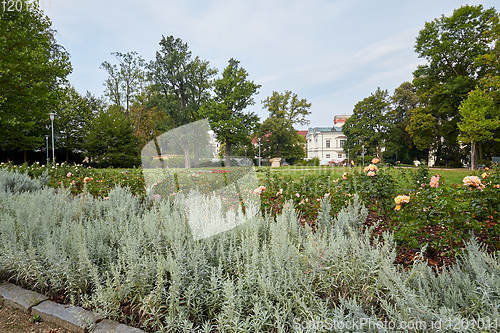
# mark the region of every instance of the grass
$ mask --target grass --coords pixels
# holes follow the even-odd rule
[[[272,172],[288,173],[300,177],[314,173],[321,174],[329,174],[334,177],[341,177],[344,172],[351,172],[355,170],[361,171],[362,167],[353,167],[355,168],[345,167],[311,166],[289,166],[278,168],[262,167],[256,167],[258,174],[259,180],[263,179],[265,171],[268,170]],[[429,168],[429,176],[440,174],[442,179],[448,184],[462,184],[462,181],[465,176],[474,175],[480,175],[482,171],[473,171],[463,168],[452,169],[444,168]],[[408,169],[418,169],[415,167],[408,167]]]
[[[448,169],[434,168],[430,168],[429,173],[430,175],[439,174],[441,175],[448,184],[462,184],[462,181],[465,176],[474,175],[480,175],[482,171],[472,171],[468,169],[463,168],[457,169]]]

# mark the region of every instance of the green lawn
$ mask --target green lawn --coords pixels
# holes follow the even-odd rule
[[[340,177],[345,172],[351,172],[355,170],[361,171],[362,167],[356,167],[352,168],[348,167],[308,166],[286,166],[278,168],[262,167],[256,167],[260,179],[264,177],[266,170],[270,170],[270,172],[276,172],[292,174],[298,177],[314,174],[329,174],[335,177]],[[448,184],[462,184],[463,177],[470,175],[480,175],[482,171],[472,171],[462,168],[453,169],[437,168],[429,168],[429,176],[439,174],[444,181]],[[405,167],[404,169],[410,169],[417,170],[417,167]],[[395,170],[403,169],[404,168],[395,168]]]

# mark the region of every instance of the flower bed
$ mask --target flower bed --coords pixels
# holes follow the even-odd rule
[[[1,163],[0,168],[21,173],[25,173],[34,178],[46,178],[47,185],[57,188],[62,186],[69,189],[72,194],[79,194],[85,191],[97,197],[106,197],[112,189],[118,186],[129,188],[134,195],[145,196],[145,189],[144,180],[141,169],[98,169],[86,167],[82,165],[73,165],[63,163],[48,167],[37,163],[30,165],[25,164],[21,165],[15,165],[8,163]]]
[[[299,214],[299,220],[302,225],[307,224],[314,228],[319,214],[322,201],[327,201],[332,209],[328,212],[332,218],[351,202],[356,193],[370,210],[370,227],[376,220],[379,226],[376,230],[393,230],[399,252],[407,252],[411,257],[423,247],[427,246],[427,255],[439,264],[445,263],[452,259],[473,234],[491,251],[498,250],[500,242],[498,225],[500,206],[500,185],[498,169],[487,170],[481,174],[464,177],[462,184],[447,184],[445,176],[433,175],[429,178],[429,170],[423,167],[416,169],[398,169],[377,166],[379,161],[374,160],[364,170],[352,169],[339,176],[322,172],[297,175],[292,173],[272,172],[268,169],[261,173],[260,186],[251,191],[253,195],[260,196],[262,211],[277,216],[288,205],[293,205]],[[48,168],[37,164],[17,166],[3,164],[0,168],[28,173],[33,178],[48,178],[48,184],[56,188],[65,187],[74,195],[85,192],[101,198],[108,198],[109,193],[115,186],[128,187],[132,193],[142,198],[147,194],[141,169],[95,169],[63,164]],[[209,169],[177,173],[174,184],[164,180],[154,184],[149,193],[157,199],[169,194],[172,190],[183,191],[194,187],[207,190],[219,187],[240,177],[237,169]],[[403,258],[403,261],[411,263],[414,259]]]
[[[500,218],[500,182],[498,169],[489,170],[480,176],[465,176],[462,185],[447,185],[444,178],[436,174],[429,178],[425,168],[395,172],[390,169],[369,165],[361,172],[344,173],[341,178],[323,174],[298,177],[273,173],[267,173],[263,186],[264,190],[259,191],[262,201],[262,210],[275,214],[279,214],[288,201],[292,203],[300,214],[302,224],[308,223],[314,227],[314,223],[319,213],[321,200],[328,200],[332,208],[330,213],[333,217],[350,202],[355,194],[359,194],[360,198],[370,209],[372,217],[370,225],[375,221],[380,224],[377,230],[390,230],[394,232],[396,242],[401,250],[414,254],[425,246],[430,257],[439,264],[444,263],[455,256],[471,236],[476,236],[492,252],[500,249],[500,230],[497,222]]]
[[[452,257],[470,237],[476,235],[491,251],[500,249],[500,227],[497,222],[500,218],[500,203],[499,174],[498,170],[493,170],[483,174],[483,179],[477,176],[468,176],[463,178],[463,185],[447,186],[439,175],[432,176],[429,184],[422,184],[418,190],[405,197],[407,203],[400,205],[396,204],[395,212],[391,217],[391,226],[395,233],[396,240],[399,244],[414,248],[428,244],[428,251],[441,253]]]
[[[499,258],[485,253],[475,242],[467,243],[465,252],[449,267],[438,274],[419,260],[407,271],[394,264],[397,255],[391,232],[379,239],[372,239],[371,232],[362,228],[368,213],[355,195],[346,209],[336,212],[336,219],[331,218],[329,200],[321,199],[318,219],[314,221],[315,231],[299,226],[296,212],[290,205],[273,218],[269,216],[238,217],[237,228],[209,238],[198,240],[193,239],[187,222],[185,201],[180,198],[154,202],[142,200],[125,189],[115,188],[108,195],[108,201],[85,194],[73,195],[63,189],[42,188],[29,179],[18,175],[16,179],[24,182],[24,186],[0,188],[0,277],[51,296],[95,311],[103,315],[144,329],[149,332],[164,331],[186,332],[199,331],[318,331],[317,327],[338,323],[343,325],[390,324],[396,327],[412,323],[427,331],[437,324],[468,323],[464,331],[477,331],[481,320],[482,329],[493,331],[499,305],[498,274]],[[12,175],[0,170],[0,184],[9,184]],[[329,326],[326,330],[343,330],[336,326]],[[359,330],[369,330],[365,325]]]

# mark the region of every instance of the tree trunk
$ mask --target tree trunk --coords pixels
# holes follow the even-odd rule
[[[154,136],[154,144],[156,149],[157,155],[159,159],[161,166],[162,169],[166,168],[165,167],[165,162],[162,157],[161,149],[156,136],[155,138]]]
[[[23,154],[24,162],[27,163],[27,151],[25,151],[27,150],[23,151]]]
[[[476,167],[476,144],[475,142],[471,142],[471,170],[474,170]]]
[[[231,143],[227,142],[225,144],[225,165],[226,167],[230,167],[231,165],[230,159],[230,155]]]
[[[69,161],[69,151],[67,148],[65,154],[65,160],[67,164]]]
[[[189,151],[187,148],[184,150],[185,166],[186,169],[191,167],[190,164],[190,160]]]

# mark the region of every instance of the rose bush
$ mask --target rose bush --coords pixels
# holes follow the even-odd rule
[[[399,244],[414,248],[421,247],[428,243],[428,251],[443,252],[453,256],[457,249],[461,248],[466,241],[475,235],[493,250],[499,250],[499,241],[500,229],[498,224],[500,208],[500,192],[496,185],[500,182],[498,169],[488,173],[488,180],[484,183],[476,176],[468,176],[464,178],[463,185],[446,185],[438,174],[433,176],[428,184],[422,184],[418,191],[411,194],[408,200],[408,204],[395,203],[395,210],[391,215],[392,224],[391,226],[395,233],[395,239]]]

